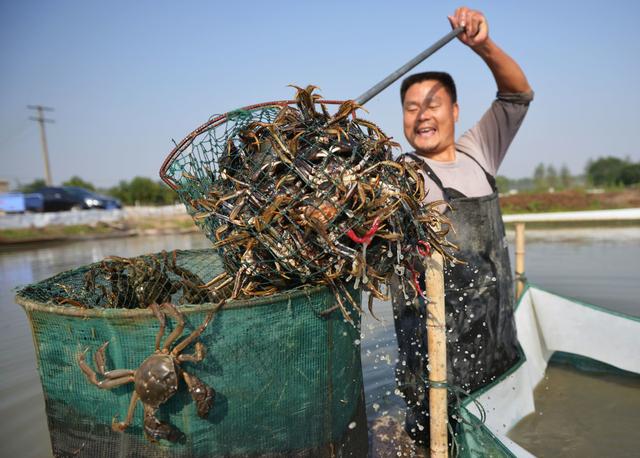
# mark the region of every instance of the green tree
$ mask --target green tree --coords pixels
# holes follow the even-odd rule
[[[498,189],[499,193],[503,194],[508,192],[511,188],[511,183],[510,181],[507,177],[499,175],[495,177],[496,183],[496,185]]]
[[[534,185],[537,190],[541,190],[548,187],[546,179],[546,170],[545,165],[541,163],[536,166],[533,176]]]
[[[27,184],[21,185],[19,185],[17,190],[20,192],[25,193],[32,193],[37,191],[42,188],[47,186],[47,185],[44,179],[36,179],[32,182]]]
[[[177,193],[162,181],[157,181],[160,187],[160,191],[162,195],[163,203],[166,205],[173,204],[178,201],[178,197]]]
[[[135,177],[130,182],[124,181],[120,181],[118,185],[109,190],[109,194],[120,199],[125,205],[133,205],[137,203],[143,204],[160,205],[172,204],[177,198],[175,192],[161,182],[145,177]]]
[[[620,181],[623,185],[628,186],[635,185],[640,183],[640,163],[633,163],[627,165],[621,170],[620,175]]]
[[[108,194],[119,199],[122,203],[128,205],[132,204],[129,194],[128,185],[127,181],[121,180],[117,185],[109,189],[108,190]]]
[[[141,203],[155,204],[160,203],[156,201],[157,197],[157,184],[149,178],[143,177],[134,177],[129,184],[129,192],[134,201],[137,201]]]
[[[558,187],[558,175],[557,171],[553,165],[548,165],[546,171],[546,181],[547,187],[556,188]]]
[[[572,187],[573,181],[572,177],[568,168],[565,163],[563,164],[560,170],[559,180],[560,184],[560,185],[563,189],[567,189]]]
[[[600,158],[594,161],[590,161],[587,165],[586,170],[586,175],[591,183],[596,186],[614,186],[622,183],[621,175],[622,171],[629,163],[625,160],[610,156],[606,157]]]
[[[93,184],[84,180],[78,176],[72,176],[70,179],[62,183],[63,186],[74,186],[83,188],[91,191],[95,191],[96,190]]]

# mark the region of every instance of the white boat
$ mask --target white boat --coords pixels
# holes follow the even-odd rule
[[[525,357],[521,363],[475,395],[480,407],[470,398],[463,402],[462,414],[466,421],[459,439],[462,457],[499,456],[531,457],[535,456],[506,436],[508,432],[524,417],[535,411],[533,390],[544,377],[548,363],[554,353],[561,352],[576,360],[597,361],[621,370],[640,374],[640,319],[560,296],[529,284],[517,305],[515,316],[519,340]]]

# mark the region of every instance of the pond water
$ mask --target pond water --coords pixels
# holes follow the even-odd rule
[[[44,279],[59,272],[99,260],[110,255],[129,256],[174,249],[192,249],[209,247],[209,242],[200,234],[191,234],[88,241],[0,252],[0,306],[4,315],[0,325],[0,412],[3,426],[0,430],[0,456],[40,457],[51,456],[42,391],[36,368],[34,350],[29,324],[22,309],[14,303],[15,288]],[[640,317],[640,242],[640,228],[580,230],[529,231],[527,249],[527,278],[537,285],[555,292]],[[402,402],[394,393],[395,389],[393,372],[396,356],[392,314],[388,305],[378,303],[374,311],[380,322],[366,315],[363,321],[362,354],[369,419],[386,414],[402,418]],[[621,419],[613,413],[608,417],[589,415],[579,421],[594,421],[592,430],[602,430],[600,424],[609,423],[613,429]],[[522,437],[513,437],[526,447],[528,438],[541,442],[540,436],[547,433],[535,421]],[[609,391],[614,398],[625,392],[615,389],[615,383]],[[577,390],[588,385],[578,379],[573,384]],[[570,441],[574,429],[566,428],[566,440]],[[574,419],[560,416],[560,424]],[[639,426],[636,414],[630,421]],[[550,448],[548,456],[556,455]],[[635,449],[640,447],[636,438]]]
[[[634,376],[600,373],[585,373],[565,365],[551,363],[547,369],[545,377],[534,391],[536,411],[521,420],[509,433],[510,437],[531,452],[540,457],[568,456],[591,457],[637,457],[640,441],[638,437],[640,402],[640,376]]]

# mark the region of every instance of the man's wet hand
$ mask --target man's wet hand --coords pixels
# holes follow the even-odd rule
[[[480,11],[473,10],[466,7],[459,7],[452,16],[448,16],[449,21],[453,29],[459,26],[464,27],[464,31],[457,36],[466,45],[474,48],[483,44],[488,40],[488,24],[486,19]]]

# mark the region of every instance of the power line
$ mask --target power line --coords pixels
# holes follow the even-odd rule
[[[42,149],[45,168],[45,176],[46,182],[48,186],[52,186],[52,180],[49,161],[49,157],[47,143],[46,139],[45,124],[47,122],[53,123],[55,121],[51,119],[47,119],[43,116],[45,111],[54,111],[54,108],[47,107],[40,105],[28,105],[27,107],[28,109],[37,110],[38,114],[38,117],[30,117],[29,119],[39,122],[40,128]]]

